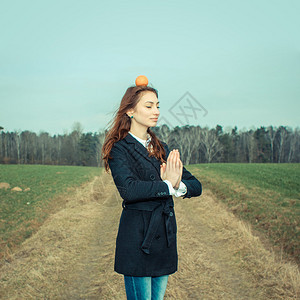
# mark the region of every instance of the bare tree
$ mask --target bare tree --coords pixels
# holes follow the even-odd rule
[[[212,162],[214,158],[217,158],[217,154],[218,155],[222,154],[222,150],[223,148],[217,137],[215,130],[210,130],[207,128],[205,128],[201,130],[200,139],[200,147],[204,153],[207,162],[210,163]]]
[[[271,161],[273,164],[274,160],[274,143],[276,135],[276,130],[278,129],[275,129],[274,131],[273,126],[269,126],[267,129],[267,137],[270,142],[271,152]]]
[[[41,153],[41,163],[44,164],[45,164],[46,161],[48,161],[47,158],[49,151],[48,143],[49,135],[47,132],[41,132],[39,135],[39,146]]]
[[[19,131],[15,131],[14,136],[15,148],[17,155],[17,163],[20,164],[20,133]]]
[[[21,149],[22,163],[23,163],[27,164],[28,162],[29,145],[29,141],[30,133],[29,131],[23,131],[20,136],[21,138]]]
[[[247,135],[248,139],[248,144],[247,142],[248,147],[249,159],[249,163],[251,163],[255,162],[256,155],[257,151],[257,145],[256,141],[254,137],[254,131],[250,130]]]
[[[299,145],[300,135],[299,128],[295,128],[293,134],[290,135],[289,140],[289,151],[288,155],[287,162],[290,163],[294,161],[296,161],[296,157],[297,153],[299,151]],[[297,148],[298,150],[297,152]]]
[[[286,128],[284,126],[280,126],[277,131],[278,141],[278,163],[280,163],[284,161],[284,147],[288,136],[288,132]]]
[[[178,148],[181,154],[181,159],[183,163],[189,165],[187,164],[193,163],[193,155],[196,156],[200,146],[200,127],[196,127],[187,125],[181,128],[177,126],[170,135],[170,136],[168,140],[169,147]]]
[[[193,160],[193,155],[196,155],[195,154],[199,156],[200,150],[199,152],[200,145],[201,133],[201,129],[198,125],[197,127],[192,126],[190,127],[184,127],[182,131],[181,138],[182,150],[182,154],[186,165],[187,164],[188,165],[195,162],[195,160]]]
[[[4,150],[3,152],[4,148],[4,136],[6,136],[2,133],[0,133],[0,158],[3,158],[4,156]]]
[[[97,134],[96,151],[96,162],[98,167],[101,167],[102,165],[101,152],[102,146],[104,142],[104,138],[105,138],[103,134],[99,133]]]

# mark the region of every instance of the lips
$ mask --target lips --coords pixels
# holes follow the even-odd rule
[[[159,119],[157,118],[153,118],[151,119],[157,121]]]

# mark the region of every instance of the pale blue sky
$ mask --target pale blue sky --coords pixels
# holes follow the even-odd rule
[[[300,0],[259,0],[243,1],[238,0],[153,1],[92,1],[40,0],[18,1],[0,1],[0,125],[9,131],[18,130],[46,131],[52,134],[69,131],[76,120],[82,124],[85,132],[101,130],[106,127],[126,90],[140,74],[147,75],[150,85],[159,90],[160,113],[172,126],[181,125],[168,110],[188,91],[207,111],[207,115],[199,114],[197,119],[189,119],[188,124],[213,127],[218,124],[225,127],[237,125],[238,129],[272,125],[299,126],[300,96]]]

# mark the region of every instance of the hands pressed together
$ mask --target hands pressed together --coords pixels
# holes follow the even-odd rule
[[[160,175],[162,180],[166,180],[170,181],[174,189],[178,189],[181,181],[182,173],[183,169],[183,165],[180,159],[180,154],[178,150],[179,149],[173,149],[169,154],[167,161],[167,164],[163,163],[160,167]]]

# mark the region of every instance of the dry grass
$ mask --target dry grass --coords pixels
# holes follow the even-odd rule
[[[117,233],[121,211],[121,199],[113,183],[111,176],[104,173],[69,196],[67,203],[63,209],[48,218],[39,231],[23,243],[22,247],[11,256],[11,260],[1,268],[0,283],[0,298],[9,299],[126,299],[123,276],[113,272],[115,240]],[[223,204],[218,202],[207,189],[201,197],[188,199],[174,198],[178,230],[179,270],[174,274],[170,274],[165,299],[296,299],[299,294],[299,286],[300,278],[297,266],[276,258],[273,252],[265,249],[259,238],[253,235],[249,227],[234,216]]]
[[[112,265],[114,250],[112,242],[116,232],[118,224],[117,215],[113,213],[112,207],[119,213],[120,200],[115,193],[111,193],[112,182],[107,181],[108,177],[98,177],[68,197],[66,206],[57,213],[50,216],[37,233],[24,242],[20,250],[11,256],[11,262],[7,263],[1,268],[0,283],[0,298],[13,299],[102,299],[100,295],[109,294],[109,285],[115,286],[122,283],[120,277],[113,274]],[[114,281],[107,281],[107,271],[114,277]]]

